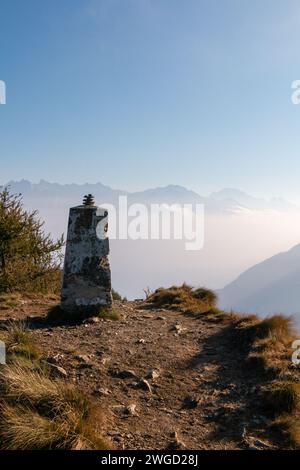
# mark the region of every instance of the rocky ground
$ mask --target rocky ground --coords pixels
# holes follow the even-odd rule
[[[249,370],[236,343],[235,333],[229,318],[216,322],[185,315],[175,311],[146,309],[141,302],[116,302],[114,307],[121,318],[117,321],[93,319],[79,325],[49,325],[43,320],[50,307],[58,303],[56,298],[40,299],[31,298],[17,303],[2,310],[0,304],[1,322],[27,320],[35,338],[42,351],[45,361],[52,364],[57,374],[95,397],[103,410],[103,436],[117,449],[164,449],[168,448],[207,449],[262,449],[271,447],[267,435],[268,420],[259,409],[258,391],[259,380],[254,371]]]

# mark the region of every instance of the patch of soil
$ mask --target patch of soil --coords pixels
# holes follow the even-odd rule
[[[247,369],[242,354],[236,346],[234,332],[230,321],[213,322],[167,310],[144,310],[142,302],[116,302],[114,307],[120,315],[120,321],[90,320],[78,325],[47,325],[43,318],[57,301],[53,299],[27,299],[18,309],[2,312],[0,307],[1,321],[27,319],[45,359],[66,370],[66,380],[98,399],[105,418],[103,425],[103,437],[109,440],[116,449],[142,449],[151,450],[171,448],[206,449],[248,449],[255,440],[255,448],[268,446],[268,420],[259,409],[259,387],[262,380],[252,371]]]

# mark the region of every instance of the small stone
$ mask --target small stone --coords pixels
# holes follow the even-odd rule
[[[126,415],[131,416],[138,416],[137,411],[136,412],[137,405],[134,403],[131,404],[126,407],[125,407],[124,411]]]
[[[145,344],[146,343],[145,339],[141,338],[143,339],[140,339],[136,342],[139,344]]]
[[[114,376],[123,379],[138,379],[138,377],[134,371],[130,370],[120,370],[122,371],[116,370],[112,370],[111,373]]]
[[[158,316],[157,315],[156,320],[166,321],[166,317],[162,316]]]
[[[106,388],[100,388],[102,387],[95,389],[94,392],[95,395],[106,396],[110,395],[111,392]]]
[[[158,370],[151,369],[150,372],[149,370],[145,376],[145,379],[148,379],[155,380],[159,378],[160,374]]]
[[[94,324],[96,323],[100,323],[100,321],[101,321],[99,317],[94,317],[90,318],[84,321],[84,323]]]
[[[178,450],[184,450],[186,447],[184,443],[181,440],[178,435],[176,431],[172,433],[171,432],[171,437],[173,440],[169,446],[169,449]]]
[[[112,408],[117,414],[129,417],[130,416],[138,416],[136,409],[137,405],[134,403],[133,403],[126,406],[124,404],[118,405],[114,405]]]
[[[152,393],[152,390],[151,386],[147,380],[143,379],[142,379],[135,385],[137,389],[138,388],[139,388],[149,392]]]
[[[75,358],[79,361],[83,363],[90,363],[90,360],[89,356],[85,355],[76,355]]]
[[[100,362],[102,365],[106,365],[110,360],[110,358],[108,357],[103,357]]]
[[[46,362],[53,364],[57,364],[61,362],[63,360],[64,356],[65,355],[59,354],[57,354],[54,356],[47,357]]]
[[[66,378],[68,375],[66,371],[63,367],[50,363],[52,362],[42,361],[49,366],[50,366],[50,372],[57,376],[61,377]]]
[[[184,330],[185,332],[185,329],[181,327],[181,325],[177,323],[176,324],[172,326],[171,331],[174,331],[176,335],[178,335],[182,333]]]
[[[263,441],[259,439],[252,438],[248,438],[248,442],[247,443],[250,450],[269,450],[273,448],[270,444]]]
[[[249,450],[262,450],[273,449],[272,445],[255,437],[249,436],[247,433],[246,427],[244,426],[243,425],[242,432],[242,439],[247,446],[248,446]]]
[[[193,409],[197,407],[200,401],[200,398],[198,396],[188,395],[184,400],[184,405],[186,408]]]
[[[79,368],[92,368],[93,366],[93,365],[90,360],[90,357],[86,355],[78,355],[74,357],[80,362]]]

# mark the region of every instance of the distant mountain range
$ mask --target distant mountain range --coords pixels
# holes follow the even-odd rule
[[[57,204],[76,205],[80,204],[84,194],[91,193],[95,196],[98,204],[109,203],[116,204],[120,195],[128,195],[128,203],[142,203],[147,204],[156,203],[167,204],[178,203],[182,204],[187,203],[193,204],[200,203],[204,204],[207,212],[212,213],[217,213],[237,214],[241,212],[258,211],[296,212],[300,211],[299,207],[284,200],[279,198],[274,198],[269,200],[253,197],[239,190],[229,188],[213,193],[207,197],[202,196],[195,192],[178,185],[170,185],[163,187],[159,187],[138,192],[129,192],[111,188],[101,183],[91,184],[62,184],[52,183],[42,180],[37,184],[24,180],[19,181],[11,181],[7,183],[13,192],[22,194],[27,203],[31,205],[36,201],[40,204],[44,205],[44,203],[55,205]]]
[[[218,292],[220,306],[225,309],[230,309],[247,312],[254,312],[262,315],[279,313],[290,314],[300,314],[300,243],[286,252],[280,253],[248,269],[235,280]]]

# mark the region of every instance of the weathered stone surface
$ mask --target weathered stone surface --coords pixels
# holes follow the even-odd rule
[[[61,308],[68,313],[97,313],[97,309],[110,306],[112,302],[111,291],[111,280],[110,267],[108,258],[109,250],[109,242],[106,236],[108,216],[107,210],[91,205],[82,205],[70,209],[67,239],[61,297]]]

